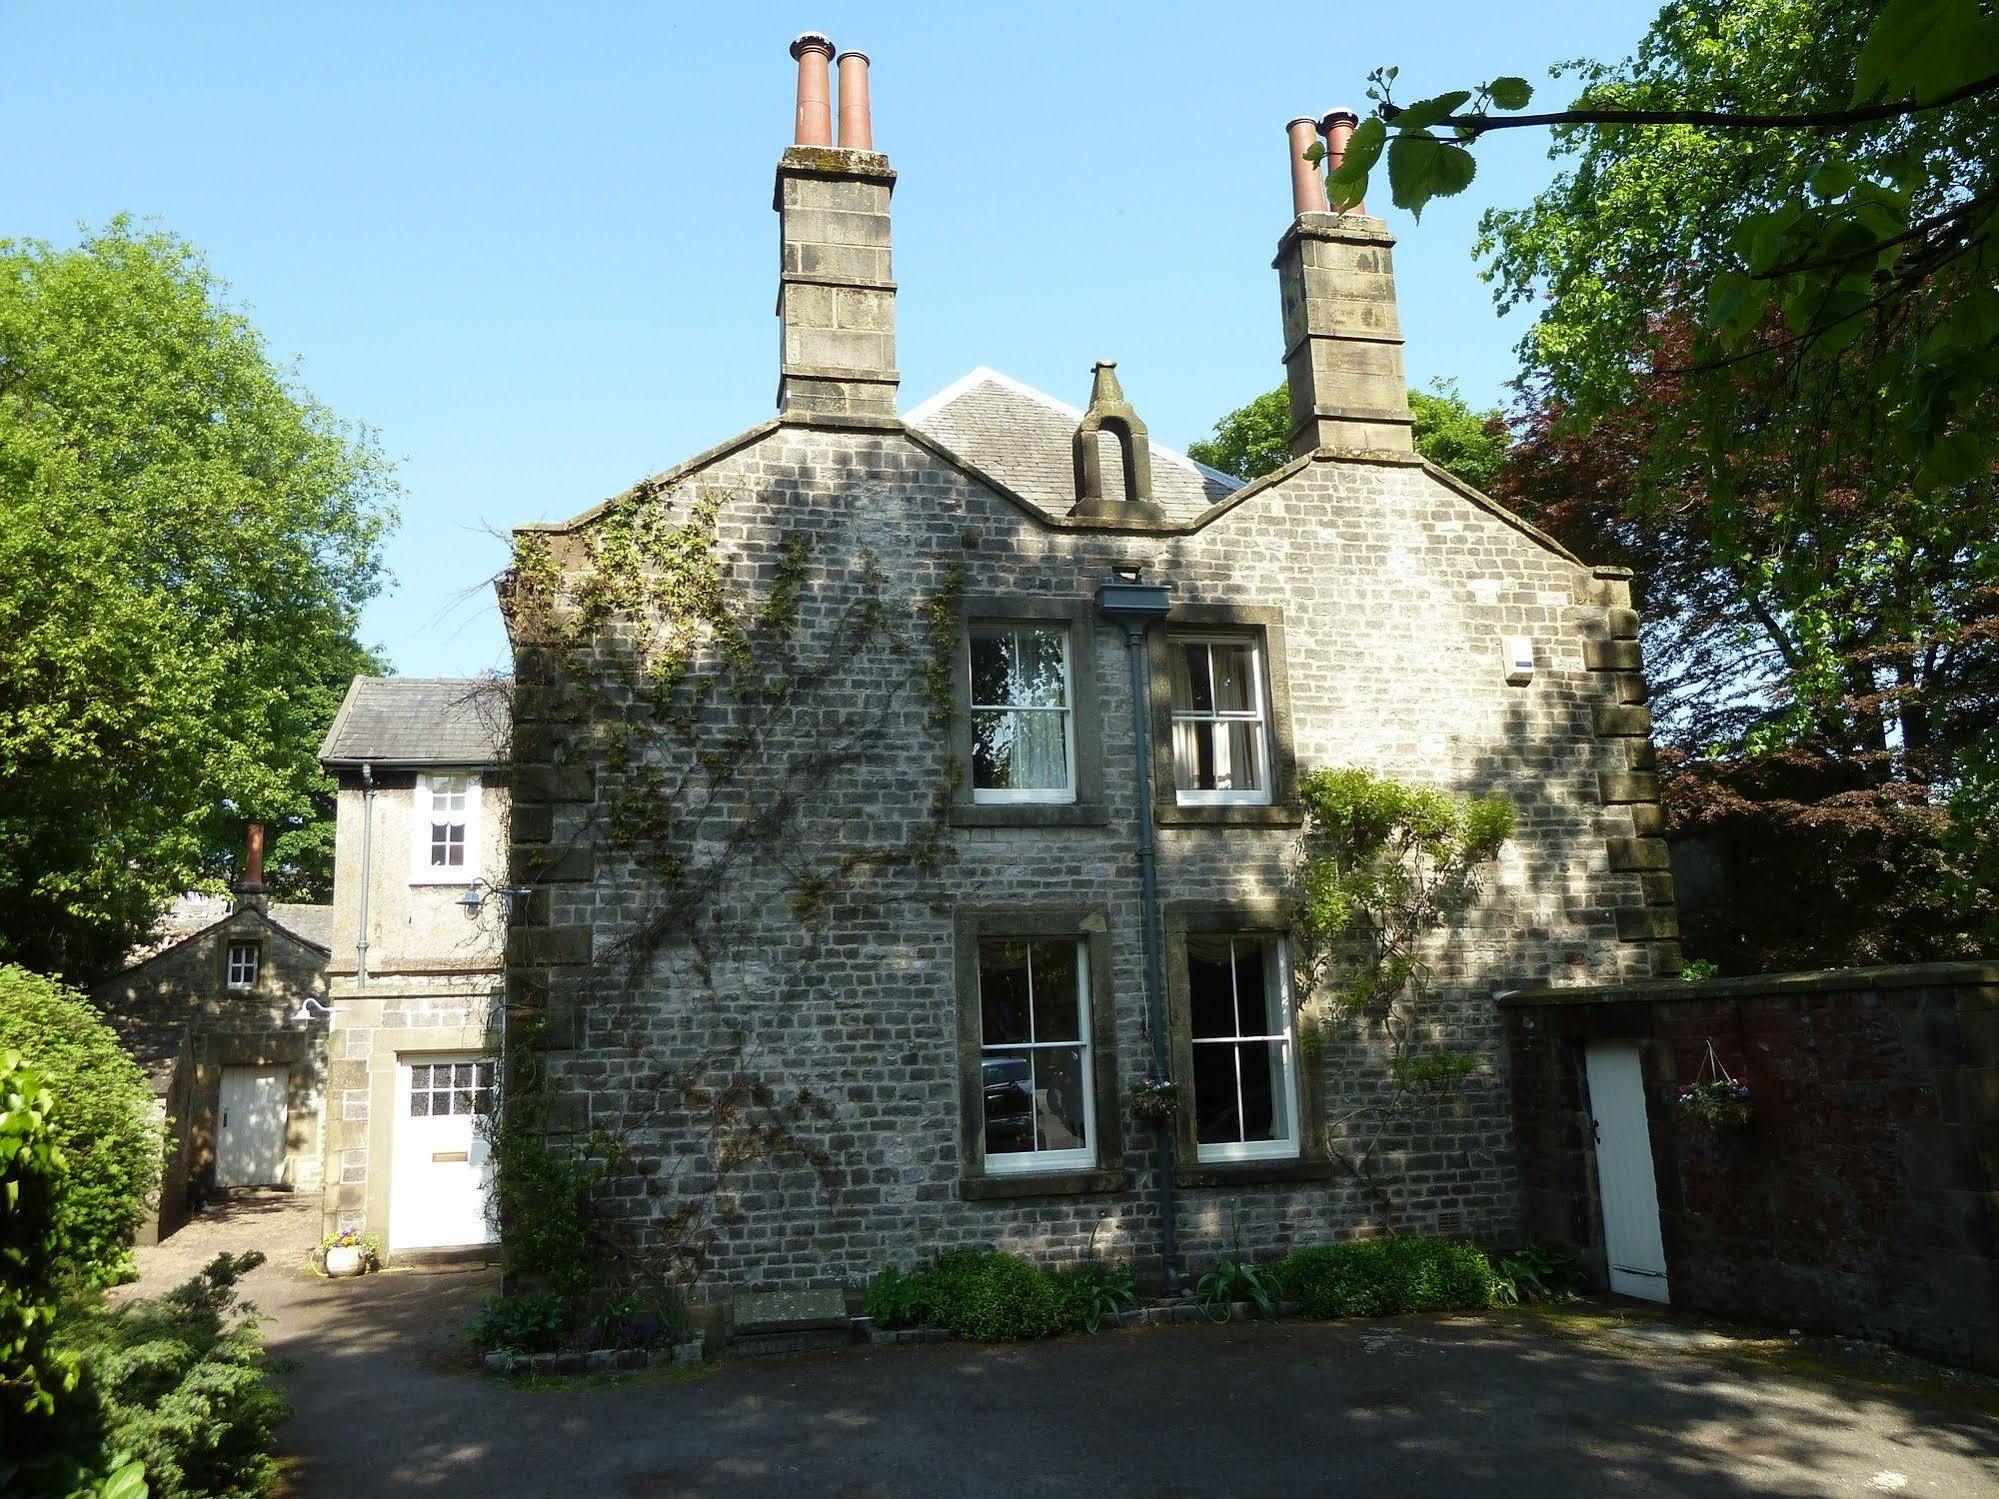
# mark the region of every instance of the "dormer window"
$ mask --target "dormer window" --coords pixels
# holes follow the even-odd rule
[[[480,778],[470,773],[425,773],[418,777],[415,795],[413,883],[464,884],[478,877],[477,830]]]

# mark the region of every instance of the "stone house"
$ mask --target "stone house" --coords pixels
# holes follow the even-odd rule
[[[251,825],[244,875],[232,899],[181,903],[159,946],[91,988],[90,996],[151,1074],[162,1113],[171,1123],[169,1153],[156,1214],[144,1230],[148,1241],[169,1235],[184,1219],[193,1200],[237,1186],[281,1186],[314,1191],[322,1182],[320,1113],[327,1065],[323,1035],[297,1017],[303,1002],[327,999],[332,916],[331,907],[269,901],[263,881],[261,826]]]
[[[1627,573],[1593,567],[1413,452],[1387,227],[1363,211],[1333,215],[1302,152],[1319,134],[1311,120],[1288,127],[1294,216],[1274,229],[1294,459],[1244,484],[1153,442],[1106,360],[1081,411],[982,368],[898,416],[888,157],[872,149],[865,56],[839,58],[840,143],[831,134],[829,43],[799,39],[798,141],[778,158],[778,414],[565,523],[519,527],[516,565],[501,587],[516,660],[511,882],[530,891],[507,945],[510,1024],[545,1053],[549,1114],[579,1145],[614,1138],[625,1152],[603,1203],[637,1262],[691,1279],[696,1302],[750,1290],[853,1289],[878,1269],[958,1246],[999,1245],[1054,1264],[1095,1252],[1129,1257],[1152,1278],[1237,1248],[1256,1256],[1384,1228],[1507,1238],[1520,1221],[1498,989],[1651,977],[1680,963]],[[1325,998],[1297,991],[1290,900],[1300,832],[1299,775],[1337,765],[1513,800],[1519,821],[1448,964],[1438,1027],[1480,1064],[1448,1101],[1389,1130],[1367,1175],[1350,1170],[1343,1122],[1383,1097],[1386,1043],[1366,1024],[1309,1025]],[[1184,1086],[1180,1119],[1163,1133],[1130,1117],[1130,1085],[1158,1069]],[[1335,151],[1352,117],[1325,121]]]
[[[490,1174],[480,1120],[490,1113],[500,1040],[508,797],[498,772],[505,759],[507,708],[505,686],[486,681],[357,677],[352,683],[321,748],[321,764],[339,782],[328,982],[324,1213],[327,1232],[365,1231],[393,1252],[477,1250],[495,1238],[486,1209]]]

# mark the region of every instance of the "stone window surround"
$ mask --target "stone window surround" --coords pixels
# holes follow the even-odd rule
[[[260,937],[238,935],[226,932],[221,947],[222,984],[225,992],[238,995],[259,993],[265,986],[264,943]],[[231,954],[238,946],[252,949],[252,977],[248,983],[242,984],[231,982]]]
[[[1291,941],[1290,921],[1283,905],[1275,900],[1210,901],[1178,900],[1166,902],[1163,919],[1168,1033],[1173,1076],[1192,1089],[1193,1067],[1187,941],[1189,934],[1265,934]],[[1330,1179],[1335,1170],[1324,1154],[1315,1081],[1305,1062],[1297,1032],[1298,1001],[1295,986],[1291,992],[1293,1064],[1296,1084],[1299,1152],[1297,1157],[1200,1163],[1190,1093],[1177,1121],[1177,1182],[1191,1188]]]
[[[1303,821],[1296,794],[1296,764],[1292,738],[1282,610],[1275,607],[1238,604],[1190,603],[1174,605],[1164,622],[1147,631],[1155,822],[1165,826],[1297,826]],[[1174,781],[1169,636],[1183,632],[1254,635],[1260,647],[1272,798],[1268,803],[1180,804]]]
[[[953,712],[949,749],[961,771],[953,790],[948,820],[956,827],[1033,827],[1100,826],[1108,822],[1103,786],[1104,768],[1102,724],[1097,685],[1096,619],[1090,599],[983,596],[962,599],[952,682]],[[974,803],[971,789],[972,737],[970,702],[969,633],[971,626],[1043,626],[1067,624],[1069,648],[1074,800],[1066,802],[1029,802]]]
[[[1131,1189],[1131,1173],[1122,1167],[1123,1141],[1108,906],[993,904],[960,906],[954,915],[956,1018],[959,1083],[960,1198],[971,1200],[1122,1192]],[[1039,1172],[988,1173],[983,1166],[983,1076],[979,997],[978,945],[981,938],[1022,938],[1072,937],[1084,939],[1090,991],[1090,1032],[1096,1131],[1096,1167]]]

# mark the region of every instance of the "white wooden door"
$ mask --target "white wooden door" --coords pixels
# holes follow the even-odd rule
[[[1587,1078],[1611,1290],[1656,1302],[1668,1302],[1669,1294],[1639,1046],[1636,1042],[1591,1042],[1586,1049]]]
[[[456,1054],[407,1056],[399,1059],[389,1234],[390,1248],[436,1248],[484,1244],[497,1239],[487,1214],[492,1175],[489,1150],[480,1122],[491,1113],[496,1065],[491,1058]]]
[[[216,1179],[219,1187],[282,1184],[284,1173],[288,1112],[289,1066],[226,1066],[221,1074],[216,1155]]]

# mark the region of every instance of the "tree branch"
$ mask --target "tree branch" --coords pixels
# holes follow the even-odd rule
[[[1694,109],[1601,109],[1579,108],[1547,113],[1494,117],[1482,114],[1454,115],[1437,122],[1437,127],[1468,131],[1473,137],[1498,130],[1579,124],[1640,126],[1695,125],[1724,129],[1801,129],[1834,130],[1941,109],[1965,100],[1999,90],[1999,73],[1967,84],[1933,101],[1901,101],[1834,110],[1760,114]],[[1394,117],[1384,105],[1381,117],[1391,124]]]

